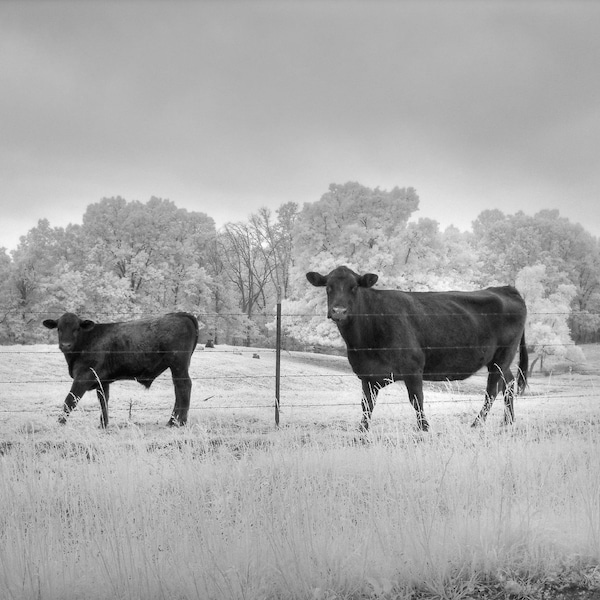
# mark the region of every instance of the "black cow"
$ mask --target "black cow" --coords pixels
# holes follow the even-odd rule
[[[175,390],[175,405],[168,425],[184,425],[187,420],[192,382],[189,376],[189,364],[198,340],[198,321],[193,315],[185,313],[173,313],[157,318],[115,323],[96,323],[90,320],[83,320],[73,313],[66,313],[57,320],[49,319],[43,321],[43,325],[50,329],[57,328],[59,346],[67,362],[70,375],[74,380],[63,406],[64,413],[59,420],[62,424],[86,391],[95,389],[101,406],[101,427],[108,426],[109,385],[118,380],[136,380],[147,388],[162,373],[170,367]]]
[[[519,393],[525,388],[528,360],[524,332],[527,310],[523,299],[517,290],[511,286],[494,287],[472,292],[408,292],[372,289],[379,276],[369,273],[360,275],[341,265],[325,276],[315,272],[306,273],[306,277],[313,286],[326,286],[328,302],[328,315],[336,324],[347,346],[348,359],[354,372],[362,381],[362,428],[367,431],[377,394],[382,387],[397,380],[405,381],[410,401],[416,411],[419,428],[427,431],[429,426],[423,410],[423,381],[464,380],[486,365],[488,370],[487,390],[483,406],[473,425],[483,423],[497,394],[503,392],[505,404],[505,424],[514,421],[513,398],[515,394],[514,379],[509,366],[520,348],[517,384]]]

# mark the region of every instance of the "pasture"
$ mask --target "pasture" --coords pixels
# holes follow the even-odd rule
[[[597,372],[600,356],[597,347],[584,348],[588,363],[554,377],[533,376],[527,396],[515,400],[516,424],[502,427],[502,400],[497,401],[484,428],[469,428],[481,405],[485,379],[481,373],[462,383],[426,385],[425,408],[432,431],[417,432],[415,415],[401,383],[382,390],[367,439],[357,438],[356,427],[360,419],[360,385],[344,358],[300,353],[282,353],[282,425],[276,430],[273,419],[275,357],[273,351],[219,347],[194,353],[190,373],[194,382],[189,426],[178,429],[165,428],[173,403],[173,385],[165,373],[148,392],[134,382],[118,382],[112,386],[109,430],[99,430],[99,406],[94,393],[86,394],[65,427],[56,423],[70,383],[63,356],[55,346],[0,347],[0,588],[3,599],[247,599],[486,598],[594,598],[600,589],[600,383]]]

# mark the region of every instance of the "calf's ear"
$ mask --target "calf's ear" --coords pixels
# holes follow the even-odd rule
[[[94,328],[95,324],[95,322],[91,320],[82,320],[80,323],[80,328],[85,331],[88,331]]]
[[[57,321],[52,319],[47,319],[43,321],[43,325],[47,328],[49,329],[53,329],[57,327]]]
[[[370,273],[367,273],[359,277],[359,286],[367,288],[372,287],[378,280],[378,275]]]
[[[319,287],[327,285],[327,277],[320,274],[316,272],[307,272],[306,275],[307,280],[314,286]]]

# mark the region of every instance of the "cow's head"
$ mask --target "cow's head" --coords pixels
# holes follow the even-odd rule
[[[328,317],[338,323],[342,322],[354,314],[353,309],[359,288],[370,288],[377,282],[378,278],[377,274],[368,273],[363,275],[359,275],[350,269],[344,266],[339,266],[327,275],[322,275],[315,272],[310,272],[306,274],[308,281],[313,285],[319,287],[323,286],[326,287],[328,303]]]
[[[57,320],[51,319],[47,319],[43,321],[43,325],[49,329],[58,329],[58,339],[59,347],[65,354],[76,349],[78,339],[82,332],[90,331],[96,324],[90,320],[83,320],[73,313],[66,313]]]

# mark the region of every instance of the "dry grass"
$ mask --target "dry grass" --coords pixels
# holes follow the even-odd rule
[[[86,396],[66,427],[55,424],[68,384],[62,355],[39,346],[23,354],[0,354],[0,381],[24,381],[18,385],[1,384],[0,409],[20,407],[36,412],[3,414],[0,471],[0,583],[4,598],[242,599],[277,598],[346,599],[428,597],[434,598],[503,597],[542,598],[568,584],[578,592],[600,585],[596,569],[600,559],[600,422],[595,380],[582,374],[533,381],[530,396],[516,403],[518,423],[508,429],[499,426],[503,414],[498,402],[486,427],[474,431],[468,425],[479,408],[483,380],[427,391],[431,434],[417,433],[414,413],[400,384],[383,392],[368,440],[356,439],[354,428],[359,419],[358,384],[341,358],[284,356],[282,428],[273,427],[273,354],[198,352],[193,358],[194,400],[197,405],[188,428],[165,428],[173,400],[168,376],[148,393],[134,383],[114,384],[110,429],[98,430],[99,409],[94,395]],[[219,379],[198,379],[212,373]]]

